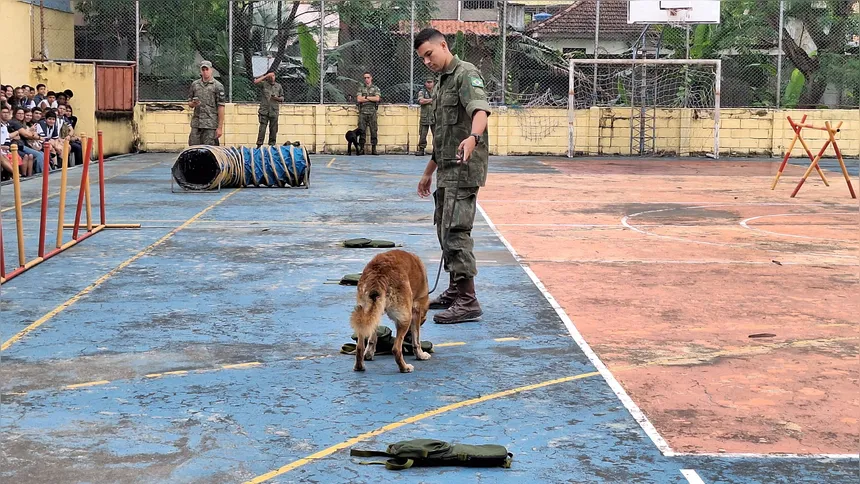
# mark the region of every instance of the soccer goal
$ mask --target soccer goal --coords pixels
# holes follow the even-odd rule
[[[721,60],[707,59],[570,59],[568,112],[569,118],[569,158],[579,153],[644,155],[648,154],[703,155],[719,159],[720,88]]]

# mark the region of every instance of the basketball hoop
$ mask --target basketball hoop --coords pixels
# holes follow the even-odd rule
[[[673,27],[682,27],[688,24],[691,9],[687,8],[669,8],[671,9],[666,9],[667,15],[666,23]]]
[[[688,26],[692,24],[718,24],[720,20],[720,0],[628,0],[628,13],[627,24],[661,24],[675,26]]]

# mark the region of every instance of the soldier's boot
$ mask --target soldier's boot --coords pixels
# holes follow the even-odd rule
[[[458,292],[457,286],[453,279],[453,275],[449,275],[449,284],[447,289],[440,295],[430,301],[429,306],[430,310],[448,309],[454,302],[457,296]]]
[[[438,313],[434,316],[434,322],[438,324],[450,324],[467,322],[472,321],[479,321],[483,313],[475,293],[474,278],[466,278],[456,282],[458,293],[457,298],[450,308],[442,312]]]
[[[372,146],[372,155],[378,155],[377,149],[375,144],[373,145]]]
[[[424,156],[425,154],[425,150],[422,148],[420,148],[416,151],[415,156]]]

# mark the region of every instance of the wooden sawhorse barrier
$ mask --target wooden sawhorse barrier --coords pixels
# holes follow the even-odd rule
[[[835,137],[836,133],[840,132],[843,122],[840,121],[834,128],[829,121],[825,121],[825,127],[817,127],[810,124],[806,124],[807,115],[804,115],[799,123],[794,122],[789,115],[787,119],[795,134],[786,152],[772,185],[771,189],[774,190],[796,143],[799,139],[811,162],[810,165],[797,185],[791,195],[791,199],[795,197],[811,173],[813,169],[817,170],[819,175],[826,186],[830,186],[819,165],[820,160],[827,148],[832,144],[835,153],[852,198],[857,199],[851,180]],[[829,138],[814,158],[811,152],[801,134],[803,128],[825,131],[828,132]]]

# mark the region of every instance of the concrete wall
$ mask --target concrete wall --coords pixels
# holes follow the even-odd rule
[[[113,113],[99,112],[95,114],[97,129],[103,132],[103,148],[105,157],[131,153],[136,151],[136,139],[133,121],[133,113]],[[93,154],[97,153],[97,147],[94,145]],[[95,132],[91,136],[96,137]]]
[[[720,155],[781,155],[791,141],[792,133],[785,116],[798,120],[807,113],[809,122],[822,126],[825,120],[844,121],[838,140],[844,156],[860,155],[860,110],[777,111],[724,108],[721,112]],[[489,133],[492,153],[500,155],[566,155],[568,148],[568,111],[564,109],[544,108],[540,109],[497,109],[490,118]],[[313,152],[341,153],[346,151],[344,132],[357,126],[358,113],[353,105],[285,105],[281,107],[278,142],[298,140]],[[630,151],[630,109],[592,108],[574,112],[575,152],[581,155],[628,155]],[[713,152],[713,111],[687,109],[664,109],[657,112],[657,150],[684,156]],[[186,148],[191,112],[184,104],[144,103],[136,106],[135,117],[140,149],[147,151],[178,151]],[[418,141],[419,109],[401,105],[383,106],[379,110],[379,149],[389,153],[415,151]],[[254,145],[258,128],[255,104],[229,104],[226,111],[225,133],[222,145]],[[805,130],[803,134],[816,153],[826,139],[826,132]],[[799,142],[791,155],[804,156]]]
[[[30,69],[30,60],[39,55],[41,39],[38,1],[35,6],[16,0],[0,0],[0,17],[3,21],[3,30],[4,46],[3,53],[0,57],[0,82],[17,86],[31,82]],[[45,8],[45,48],[47,56],[55,58],[74,58],[74,17],[72,13]]]

